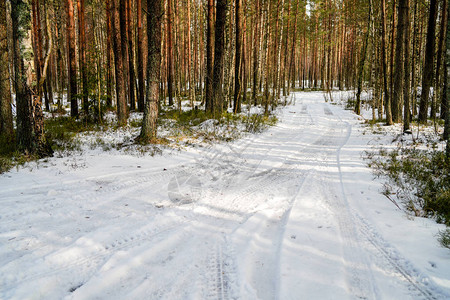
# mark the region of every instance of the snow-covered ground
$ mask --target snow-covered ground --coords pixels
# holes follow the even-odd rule
[[[0,175],[0,299],[450,299],[450,251],[439,246],[435,235],[442,227],[431,220],[409,217],[381,194],[382,183],[374,179],[361,155],[373,138],[355,115],[325,101],[322,93],[295,93],[295,104],[279,111],[279,124],[261,134],[248,136],[234,142],[163,153],[155,156],[130,155],[115,151],[102,152],[97,149],[70,157],[54,158]]]

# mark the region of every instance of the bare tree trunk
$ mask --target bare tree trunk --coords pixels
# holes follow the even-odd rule
[[[189,99],[192,108],[194,107],[194,103],[195,91],[193,82],[192,78],[191,69],[192,60],[191,55],[191,12],[190,8],[191,6],[190,4],[191,0],[186,0],[187,2],[187,51],[188,77],[189,95]]]
[[[241,23],[241,0],[235,0],[235,29],[236,27],[235,34],[236,39],[235,58],[235,79],[234,77],[235,85],[234,94],[233,109],[234,113],[239,113],[241,110],[241,103],[240,99],[241,89],[241,65],[242,43],[242,35],[241,30],[242,32]]]
[[[361,54],[361,59],[359,64],[358,73],[357,92],[356,96],[355,113],[359,115],[361,113],[360,110],[361,103],[360,96],[361,96],[362,84],[364,73],[364,67],[366,59],[368,45],[369,37],[371,29],[372,4],[372,0],[369,0],[369,7],[367,29],[368,27],[367,32],[364,38],[364,42],[363,47]]]
[[[168,71],[167,76],[167,83],[169,103],[169,107],[173,105],[173,96],[174,92],[173,91],[174,69],[174,65],[173,42],[173,17],[172,4],[172,0],[168,0],[167,17],[167,47],[168,51],[167,56],[167,61],[168,65],[167,67]]]
[[[144,116],[140,136],[139,138],[141,142],[146,143],[156,140],[157,136],[157,122],[158,114],[159,92],[159,88],[161,65],[161,29],[162,5],[162,0],[147,0],[147,9],[153,13],[147,15],[147,26],[148,46],[147,83],[147,97],[144,110]]]
[[[119,126],[125,125],[127,120],[127,113],[126,90],[124,68],[124,64],[121,43],[122,38],[121,31],[119,12],[117,5],[117,0],[112,0],[110,10],[111,8],[111,12],[113,27],[112,25],[113,43],[113,49],[115,60],[116,93],[118,122]]]
[[[136,94],[135,90],[136,86],[136,77],[134,65],[133,37],[132,26],[133,20],[132,15],[131,4],[131,0],[126,0],[126,25],[127,35],[126,35],[128,46],[128,58],[127,56],[128,65],[127,65],[129,72],[128,76],[129,76],[129,94],[130,110],[136,110]]]
[[[143,39],[142,16],[142,0],[137,0],[137,25],[138,29],[137,40],[137,56],[138,86],[138,110],[143,112],[145,99],[144,90],[145,83],[144,80],[144,69],[143,46]]]
[[[392,118],[391,107],[390,96],[388,88],[387,64],[386,61],[386,9],[385,0],[381,0],[382,22],[381,31],[382,29],[382,38],[381,36],[382,41],[381,48],[382,54],[383,76],[383,81],[385,101],[386,121],[387,126],[393,124]]]
[[[21,0],[11,0],[12,36],[13,34],[14,52],[14,88],[16,92],[17,119],[16,142],[20,151],[31,152],[32,148],[32,137],[31,114],[31,105],[29,89],[27,85],[25,74],[23,57],[20,49],[22,40],[21,37],[19,22],[20,18],[19,13],[22,7],[27,7],[25,3]]]
[[[1,142],[12,142],[14,138],[12,109],[11,106],[12,98],[11,100],[10,81],[10,74],[8,66],[9,65],[7,31],[7,22],[6,1],[0,1],[0,135],[6,138]]]
[[[430,7],[428,23],[428,28],[426,40],[425,60],[422,81],[422,91],[420,101],[419,118],[419,122],[426,123],[427,119],[429,103],[429,96],[430,90],[433,80],[433,73],[435,45],[435,32],[437,13],[437,0],[430,0]]]
[[[410,0],[405,0],[401,8],[401,10],[404,20],[404,48],[404,81],[403,90],[404,116],[403,131],[407,133],[410,129],[410,121],[411,117],[410,108],[411,81],[410,62],[410,9]]]
[[[404,40],[405,26],[407,26],[405,19],[406,19],[406,13],[408,13],[406,5],[406,0],[399,0],[398,5],[398,14],[397,31],[395,53],[395,63],[393,77],[394,75],[394,80],[392,104],[392,114],[394,123],[398,123],[402,121],[402,96],[404,80],[404,63],[403,59],[404,55]]]
[[[87,118],[89,114],[88,85],[86,63],[86,34],[85,13],[85,9],[84,0],[77,0],[78,18],[78,43],[79,57],[80,75],[82,83],[82,104],[83,108],[86,118]]]
[[[221,115],[223,106],[223,70],[224,66],[225,44],[225,28],[226,20],[227,0],[217,0],[216,13],[215,37],[214,58],[213,85],[213,91],[214,95],[213,106],[214,107],[213,112],[215,118]]]
[[[214,0],[208,0],[208,4],[207,27],[207,46],[206,44],[207,55],[206,60],[207,68],[206,72],[207,72],[205,81],[206,87],[205,100],[204,98],[205,104],[205,110],[208,112],[212,112],[213,108],[213,62],[213,42],[214,36],[213,38],[214,32]]]
[[[448,18],[447,17],[447,12],[448,0],[442,0],[442,9],[440,30],[439,37],[438,49],[437,53],[436,74],[436,91],[434,94],[434,99],[433,101],[435,109],[437,108],[438,98],[444,99],[442,96],[443,88],[440,88],[443,84],[441,77],[441,70],[442,71],[441,67],[445,67],[445,60],[443,65],[442,63],[445,58],[445,49],[446,35],[448,34],[447,29]],[[445,107],[447,104],[445,100],[441,101],[440,114],[440,118],[445,120],[446,111]]]
[[[37,84],[37,94],[33,98],[33,105],[32,110],[33,118],[33,152],[39,157],[45,157],[50,156],[54,153],[45,135],[44,122],[44,117],[42,107],[42,89],[46,80],[48,67],[53,46],[53,42],[49,22],[47,25],[47,31],[49,38],[47,53],[46,54],[42,61],[42,67],[40,76],[40,80]]]
[[[107,42],[106,40],[107,45],[106,52],[107,50],[106,56],[107,54],[107,80],[106,84],[107,88],[107,98],[106,102],[107,106],[111,107],[112,105],[112,90],[113,78],[111,68],[112,68],[111,45],[112,28],[111,13],[110,9],[111,5],[110,6],[110,1],[116,1],[114,0],[106,0],[106,19],[107,25],[106,23],[107,31]]]
[[[446,155],[447,161],[450,161],[450,105],[448,105],[450,102],[449,98],[450,94],[450,86],[448,83],[448,79],[450,75],[450,34],[447,34],[446,39],[446,66],[444,82],[445,82],[444,88],[447,92],[443,94],[446,99],[447,106],[446,107],[446,114],[444,134],[444,139],[447,140],[446,147]],[[450,17],[450,5],[447,5],[447,17]],[[447,22],[447,32],[450,32],[450,22]]]
[[[75,45],[75,30],[74,13],[73,0],[67,0],[66,4],[67,24],[67,33],[68,59],[68,79],[69,83],[68,92],[68,99],[71,104],[71,116],[78,118],[78,111],[77,88],[77,72],[76,68]]]
[[[252,77],[253,81],[252,88],[252,99],[255,106],[257,105],[258,79],[259,66],[260,54],[261,50],[259,46],[260,44],[259,40],[262,39],[260,32],[261,22],[262,8],[261,10],[262,5],[261,0],[256,0],[256,6],[255,11],[256,9],[255,24],[254,34],[253,57],[253,72]]]

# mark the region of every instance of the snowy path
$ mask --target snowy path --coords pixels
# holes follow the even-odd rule
[[[450,256],[447,250],[439,248],[432,233],[437,229],[430,220],[410,221],[379,194],[379,183],[374,182],[359,154],[368,142],[352,113],[324,102],[321,93],[297,93],[294,105],[282,110],[280,123],[263,134],[251,136],[232,143],[165,157],[141,158],[123,155],[102,154],[70,159],[54,159],[31,172],[24,170],[0,176],[0,299],[357,299],[444,299],[450,297]],[[418,237],[407,237],[413,231]]]

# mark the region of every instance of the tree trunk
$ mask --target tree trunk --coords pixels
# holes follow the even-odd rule
[[[8,52],[7,25],[6,1],[0,1],[0,135],[6,138],[1,142],[12,142],[14,137],[13,124],[13,120],[11,104],[12,100],[11,98],[10,83],[9,61]]]
[[[33,119],[33,147],[32,151],[40,158],[50,156],[54,153],[45,135],[44,122],[44,117],[42,107],[42,94],[41,92],[46,80],[49,63],[52,50],[53,46],[53,42],[49,23],[47,23],[47,32],[49,37],[48,48],[45,57],[42,61],[41,73],[39,77],[41,79],[37,83],[37,93],[33,97],[33,105],[32,109]]]
[[[82,85],[82,104],[85,116],[87,118],[89,114],[89,102],[88,98],[89,94],[88,89],[88,80],[87,75],[88,77],[86,66],[86,34],[85,13],[85,9],[84,0],[77,0],[78,18],[78,42],[79,58],[80,74]]]
[[[124,65],[122,49],[122,39],[120,22],[119,11],[117,5],[117,0],[111,0],[111,12],[113,27],[112,25],[113,43],[113,49],[115,61],[116,92],[118,122],[119,126],[125,125],[127,120],[127,110],[125,77],[124,70]]]
[[[398,5],[398,14],[397,31],[395,53],[395,66],[393,71],[394,80],[392,104],[392,114],[394,123],[398,123],[402,121],[402,96],[404,80],[404,64],[403,60],[404,54],[404,36],[406,24],[407,13],[409,14],[406,3],[407,0],[399,0]]]
[[[106,15],[107,39],[106,41],[107,45],[106,52],[107,50],[106,56],[107,54],[107,77],[106,81],[107,91],[107,96],[106,105],[109,107],[113,106],[112,105],[112,90],[113,78],[111,68],[112,70],[112,65],[111,44],[112,28],[111,13],[110,9],[111,5],[110,6],[110,1],[115,1],[113,0],[106,0],[105,7],[106,5]]]
[[[212,112],[214,104],[213,103],[213,42],[214,36],[213,38],[214,32],[214,0],[208,0],[207,31],[207,43],[206,47],[207,53],[206,61],[207,65],[206,76],[205,84],[206,82],[205,104],[205,110],[208,112]]]
[[[441,71],[442,63],[445,58],[445,47],[446,37],[448,33],[447,30],[447,25],[448,21],[447,12],[448,0],[443,0],[443,10],[441,16],[441,23],[440,28],[438,50],[437,54],[436,73],[436,91],[434,99],[435,107],[437,106],[438,100],[440,98],[445,101],[441,101],[440,118],[445,120],[446,112],[446,106],[447,104],[442,95],[444,88],[440,87],[444,84],[441,85]],[[445,60],[444,62],[444,69],[445,67]]]
[[[32,148],[32,137],[31,114],[31,100],[28,86],[26,81],[23,57],[21,51],[22,36],[21,27],[19,23],[20,17],[20,12],[23,8],[28,9],[28,6],[21,0],[11,0],[12,36],[13,34],[14,52],[14,88],[16,92],[17,119],[16,142],[19,150],[27,152],[31,152]]]
[[[403,98],[404,108],[403,119],[404,117],[403,130],[404,132],[408,132],[410,129],[410,123],[411,119],[410,106],[411,82],[411,76],[410,67],[411,69],[410,60],[410,13],[410,0],[405,0],[401,9],[403,15],[404,21],[404,65],[404,73]]]
[[[367,52],[369,37],[371,29],[372,4],[372,0],[369,0],[369,7],[367,28],[368,28],[365,36],[362,50],[361,55],[361,59],[359,65],[358,73],[357,92],[356,96],[355,113],[359,115],[361,113],[360,110],[361,102],[360,98],[362,89],[362,84],[364,73],[364,68]]]
[[[161,57],[161,29],[162,5],[162,0],[147,0],[147,10],[153,13],[147,15],[148,54],[147,73],[147,97],[144,109],[144,114],[140,137],[140,141],[143,143],[147,143],[155,140],[157,136],[157,122],[158,114],[159,92]]]
[[[386,9],[385,0],[381,0],[382,22],[381,30],[383,35],[381,36],[382,42],[381,46],[382,56],[383,79],[384,94],[385,100],[386,122],[387,125],[393,125],[392,117],[391,108],[390,96],[388,88],[387,64],[386,59]]]
[[[235,54],[235,79],[234,77],[235,85],[234,94],[233,109],[234,113],[239,113],[241,110],[240,94],[241,92],[241,65],[242,43],[242,35],[241,30],[242,32],[241,23],[241,0],[235,0],[235,35],[236,39]]]
[[[261,22],[262,8],[261,10],[262,5],[261,0],[256,0],[256,6],[255,10],[256,10],[254,35],[253,58],[253,68],[252,81],[253,79],[252,88],[252,100],[255,106],[257,105],[258,80],[259,67],[259,63],[261,50],[259,46],[260,44],[260,39],[262,39],[260,32]]]
[[[127,56],[129,75],[129,95],[130,109],[135,111],[136,107],[136,94],[135,90],[136,84],[136,77],[134,65],[133,37],[132,29],[132,25],[133,21],[131,10],[131,0],[126,0],[126,23],[128,50],[128,58]]]
[[[142,16],[142,0],[137,0],[137,21],[138,25],[137,44],[137,53],[138,57],[137,58],[138,80],[138,110],[143,113],[145,100],[144,89],[145,84],[144,79],[144,69],[143,46],[143,39]]]
[[[174,94],[173,90],[174,72],[174,65],[173,42],[173,17],[172,0],[168,0],[167,17],[167,51],[168,49],[167,57],[167,85],[169,102],[169,106],[173,106],[173,94]]]
[[[78,118],[78,111],[77,88],[77,72],[76,68],[75,45],[75,30],[74,13],[73,0],[67,0],[66,4],[67,24],[67,31],[66,38],[67,36],[68,58],[68,79],[69,83],[68,92],[68,99],[71,105],[71,117]]]
[[[447,104],[450,103],[450,98],[449,100],[450,92],[450,86],[448,83],[448,79],[450,76],[450,34],[447,34],[446,39],[446,74],[444,80],[445,84],[444,88],[446,91],[445,95]],[[447,141],[446,146],[446,157],[449,162],[450,158],[450,105],[446,105],[446,115],[445,124],[444,137]],[[447,7],[447,17],[450,17],[450,4]],[[447,22],[447,32],[450,32],[450,22]]]
[[[226,20],[227,0],[217,0],[216,7],[216,14],[215,35],[214,60],[213,83],[213,91],[214,95],[213,106],[213,111],[214,117],[220,116],[222,112],[223,102],[223,70],[224,66],[225,44],[225,30]]]
[[[423,72],[422,83],[422,91],[420,100],[419,117],[419,122],[426,123],[428,114],[429,97],[430,89],[433,81],[434,67],[435,37],[435,32],[437,13],[437,0],[430,0],[430,7],[428,23],[428,27],[426,41],[425,60]]]

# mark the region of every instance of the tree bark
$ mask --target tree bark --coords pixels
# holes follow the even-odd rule
[[[7,139],[2,142],[12,142],[14,138],[12,109],[11,106],[12,98],[11,100],[10,79],[10,74],[8,66],[9,64],[7,30],[7,20],[6,1],[0,1],[0,135]]]
[[[143,46],[143,39],[142,16],[142,0],[137,0],[137,24],[138,22],[137,53],[138,57],[137,58],[138,80],[138,110],[143,112],[144,108],[145,98],[144,89],[145,85],[144,78],[144,69]]]
[[[167,17],[167,51],[168,49],[167,58],[167,85],[169,102],[169,106],[173,106],[173,93],[174,69],[174,65],[173,42],[173,17],[172,0],[168,0]]]
[[[205,110],[208,112],[212,112],[214,106],[213,101],[213,56],[214,22],[214,0],[208,0],[207,31],[207,43],[206,47],[207,55],[206,60],[207,68],[206,72],[207,72],[205,81],[206,85],[205,102]]]
[[[107,95],[106,105],[109,107],[113,106],[112,105],[112,97],[113,99],[112,92],[113,78],[111,68],[112,70],[112,65],[111,44],[112,28],[111,13],[110,9],[111,5],[110,6],[110,1],[115,1],[113,0],[106,0],[105,7],[106,5],[106,18],[107,36],[106,41],[107,45],[106,49],[107,53],[106,52],[107,60],[107,77],[106,79]]]
[[[111,12],[113,27],[112,25],[113,43],[113,49],[115,61],[116,92],[118,124],[121,126],[125,125],[127,121],[127,111],[126,90],[124,66],[123,56],[122,49],[122,38],[119,11],[117,5],[117,0],[111,0]]]
[[[406,21],[408,11],[406,6],[407,2],[406,0],[399,0],[398,5],[398,14],[397,31],[395,53],[395,66],[393,71],[394,80],[392,104],[392,114],[394,123],[398,123],[402,121],[402,98],[404,79],[404,63],[403,59],[404,55],[404,39],[405,27],[407,26]]]
[[[130,109],[135,111],[136,107],[136,94],[135,90],[136,86],[136,77],[134,65],[133,37],[132,28],[132,22],[133,20],[132,15],[131,4],[131,0],[126,0],[126,25],[127,35],[126,35],[128,46],[128,58],[127,56],[129,75],[128,73],[129,79],[129,95]]]
[[[447,34],[446,39],[446,70],[445,81],[444,79],[445,84],[444,88],[446,91],[445,95],[447,104],[450,103],[450,98],[449,100],[450,92],[450,86],[448,83],[448,79],[450,76],[450,34]],[[449,162],[450,158],[450,105],[446,105],[446,114],[444,134],[444,138],[447,142],[446,145],[446,157]],[[447,17],[450,17],[450,5],[447,5]],[[447,32],[450,32],[450,22],[447,22]]]
[[[235,83],[234,96],[234,102],[233,109],[234,113],[239,113],[241,110],[240,93],[241,95],[241,65],[242,43],[241,38],[242,40],[241,15],[241,0],[235,0],[235,25],[236,31],[235,29],[236,34],[235,35],[236,39],[235,56],[235,75],[234,79]]]
[[[433,80],[434,70],[433,66],[434,66],[435,39],[435,32],[437,13],[437,0],[430,0],[430,7],[426,40],[425,60],[423,72],[422,83],[422,91],[420,100],[419,117],[419,122],[426,123],[428,114],[429,100],[429,96],[430,90]]]
[[[213,113],[214,117],[220,116],[222,112],[223,102],[223,70],[224,66],[225,44],[225,30],[226,20],[227,0],[217,0],[216,7],[216,15],[215,36],[214,59],[213,82],[213,92],[214,96],[213,105]]]
[[[403,15],[404,21],[404,65],[404,73],[403,98],[404,110],[403,117],[404,121],[403,126],[403,131],[407,133],[410,129],[411,114],[410,109],[411,80],[411,74],[410,70],[411,66],[410,61],[410,14],[410,0],[405,0],[401,9]]]
[[[381,30],[382,32],[382,37],[381,35],[382,43],[381,47],[382,55],[383,80],[383,83],[385,100],[386,122],[387,125],[392,125],[393,123],[392,119],[391,106],[390,96],[388,88],[387,64],[386,59],[386,9],[385,0],[381,0],[382,22]]]
[[[139,140],[143,143],[147,143],[153,141],[157,138],[157,122],[158,114],[159,92],[161,57],[161,28],[162,6],[162,0],[147,0],[147,10],[152,13],[147,14],[147,26],[148,46],[147,83],[147,97],[144,110],[144,115],[140,136]]]
[[[16,141],[18,149],[25,152],[31,152],[32,148],[32,137],[31,114],[31,99],[28,86],[26,81],[24,63],[21,48],[22,39],[21,26],[19,25],[20,15],[20,11],[24,9],[28,9],[26,4],[21,0],[11,0],[11,5],[12,31],[14,47],[14,88],[16,92],[17,120]]]
[[[359,64],[358,73],[357,92],[356,96],[355,113],[359,115],[361,113],[360,110],[361,102],[360,98],[362,89],[362,84],[364,73],[364,67],[366,59],[369,37],[371,29],[372,4],[372,0],[369,0],[369,7],[367,29],[368,27],[366,34],[364,38],[363,48],[361,54],[361,59]]]
[[[437,107],[438,99],[441,98],[440,118],[445,120],[446,114],[446,108],[447,104],[442,95],[444,88],[441,88],[441,69],[443,60],[444,60],[444,70],[445,68],[445,47],[446,37],[448,33],[447,30],[447,25],[448,21],[447,12],[448,0],[442,0],[443,5],[442,6],[441,23],[440,28],[438,48],[437,54],[436,73],[436,91],[435,96],[433,102],[435,103],[435,107]]]
[[[85,11],[85,7],[84,0],[77,0],[78,18],[78,42],[79,58],[80,74],[82,85],[82,104],[85,116],[88,117],[89,113],[88,86],[86,63],[86,34]]]
[[[77,72],[76,68],[75,45],[75,30],[74,13],[73,0],[67,0],[66,5],[67,23],[66,27],[67,33],[66,33],[68,52],[68,79],[69,83],[68,90],[68,99],[71,105],[71,117],[78,118],[78,111],[77,88]]]

